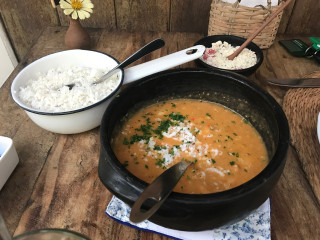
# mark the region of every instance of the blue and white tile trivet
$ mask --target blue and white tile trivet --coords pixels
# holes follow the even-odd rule
[[[241,240],[271,240],[270,225],[270,201],[269,199],[245,219],[238,222],[232,225],[226,226],[211,230],[195,232],[180,231],[166,228],[155,224],[147,220],[143,222],[136,224],[129,221],[129,217],[131,208],[123,202],[114,196],[110,202],[106,210],[107,215],[118,222],[128,226],[142,230],[154,232],[166,236],[177,239],[190,240],[198,239],[205,240],[234,240],[232,239]]]

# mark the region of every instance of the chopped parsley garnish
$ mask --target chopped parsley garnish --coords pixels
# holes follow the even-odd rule
[[[159,137],[159,139],[162,139],[163,137],[163,132],[167,132],[169,128],[172,124],[172,122],[168,119],[164,121],[161,121],[158,127],[156,127],[158,128],[154,130],[154,134],[155,132]]]
[[[129,165],[128,161],[125,161],[122,165],[125,167],[127,167]]]
[[[162,167],[165,163],[165,158],[161,158],[163,159],[156,159],[156,165],[160,167]]]
[[[210,159],[213,165],[214,164],[217,162],[213,159]]]
[[[149,168],[148,165],[145,165],[145,168],[148,169]]]
[[[173,156],[174,154],[174,148],[171,148],[171,151],[170,149],[169,154]]]
[[[236,162],[232,161],[228,163],[232,166],[236,164],[234,163]]]
[[[155,145],[153,149],[154,150],[159,150],[166,149],[166,146]]]
[[[136,142],[141,142],[139,141],[146,140],[148,142],[151,136],[142,135],[142,136],[136,134],[130,137],[130,144],[132,144]]]
[[[169,114],[169,117],[173,120],[178,121],[183,123],[186,118],[186,116],[180,115],[182,114],[172,112],[172,113]]]
[[[173,103],[171,103],[172,107],[176,107],[177,106]]]
[[[147,123],[149,124],[144,125],[140,125],[140,128],[135,129],[136,131],[140,131],[145,135],[149,136],[153,135],[151,133],[152,127],[150,124],[149,126],[150,120],[151,119],[147,118]]]
[[[125,145],[129,145],[130,143],[127,138],[124,138],[123,144]]]
[[[210,117],[212,116],[208,113],[205,114]]]

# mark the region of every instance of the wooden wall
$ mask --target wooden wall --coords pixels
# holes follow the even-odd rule
[[[94,11],[90,18],[82,21],[82,25],[86,27],[127,30],[130,31],[172,31],[195,32],[206,34],[207,30],[211,0],[92,0],[95,6]],[[4,24],[18,59],[22,58],[39,35],[45,26],[68,26],[68,20],[59,7],[55,9],[52,6],[50,0],[0,0],[0,17]],[[280,33],[320,35],[320,23],[318,20],[318,16],[320,8],[319,0],[294,0],[285,11],[279,30]]]

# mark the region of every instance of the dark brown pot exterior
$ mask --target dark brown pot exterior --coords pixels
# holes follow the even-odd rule
[[[201,69],[181,69],[162,72],[142,79],[124,88],[117,97],[111,101],[103,117],[100,129],[101,150],[98,171],[100,179],[107,189],[124,202],[131,206],[148,185],[136,177],[120,164],[113,152],[110,144],[112,133],[121,120],[127,113],[138,105],[151,104],[156,100],[163,101],[175,98],[191,98],[220,103],[230,108],[244,116],[255,127],[262,137],[266,145],[270,160],[268,166],[258,175],[246,183],[227,191],[210,194],[183,194],[173,192],[155,214],[148,220],[168,228],[187,231],[196,231],[213,229],[224,225],[231,224],[244,218],[266,201],[281,175],[286,161],[286,156],[289,144],[289,129],[287,119],[279,104],[266,92],[243,76],[238,74],[220,70],[216,71]]]
[[[66,45],[68,49],[90,49],[91,45],[91,41],[90,37],[88,33],[82,26],[79,20],[80,19],[72,19],[70,16],[70,24],[68,29],[65,35],[65,45]]]

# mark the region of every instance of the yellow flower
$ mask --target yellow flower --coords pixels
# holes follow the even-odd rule
[[[62,9],[64,9],[64,13],[67,15],[72,15],[70,16],[74,19],[80,18],[81,19],[89,18],[91,13],[94,11],[92,9],[94,6],[91,1],[92,0],[60,0],[59,4]]]

